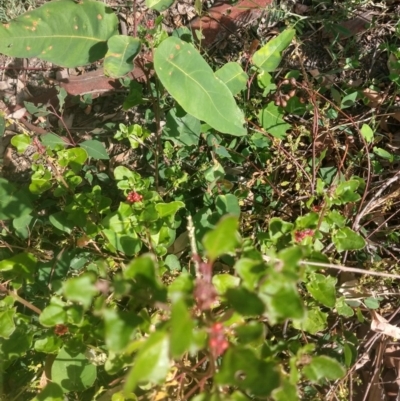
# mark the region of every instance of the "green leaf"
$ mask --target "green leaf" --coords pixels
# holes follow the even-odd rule
[[[341,297],[336,300],[336,304],[335,306],[337,311],[339,315],[346,317],[352,317],[354,314],[354,310],[346,303],[345,298],[345,297]]]
[[[308,312],[305,321],[299,321],[297,320],[293,322],[293,326],[297,329],[301,329],[313,335],[326,329],[327,325],[327,317],[328,317],[327,313],[322,312],[319,308],[315,307],[315,308],[308,310]]]
[[[219,274],[213,275],[212,279],[212,283],[214,286],[218,294],[221,295],[225,294],[228,288],[234,288],[238,287],[241,279],[230,274],[224,273],[223,274]]]
[[[295,34],[295,29],[287,29],[275,38],[271,40],[254,54],[252,60],[254,64],[259,68],[266,72],[270,72],[275,70],[278,66],[281,60],[281,52],[287,48],[291,42]]]
[[[178,358],[182,356],[186,351],[188,351],[192,342],[194,326],[191,314],[190,314],[188,306],[182,298],[173,303],[171,311],[171,317],[170,322],[171,326],[170,343],[170,350],[172,358]]]
[[[73,222],[70,220],[68,220],[69,213],[63,211],[59,211],[49,216],[49,221],[53,226],[61,231],[65,232],[69,235],[73,230],[75,226]]]
[[[358,95],[358,91],[351,93],[343,97],[341,101],[340,108],[343,109],[350,107],[354,105]]]
[[[113,230],[105,229],[102,232],[104,233],[112,247],[116,249],[111,250],[114,252],[117,251],[123,252],[126,256],[133,256],[139,253],[142,246],[142,242],[138,236],[134,231],[125,234],[123,233],[119,233]]]
[[[168,113],[166,119],[166,124],[163,131],[163,136],[165,139],[169,139],[173,141],[175,145],[180,146],[190,146],[197,145],[200,139],[201,127],[200,121],[196,118],[189,114],[188,114],[179,108],[172,108]]]
[[[101,2],[89,0],[80,0],[76,2],[69,0],[49,1],[41,7],[22,15],[10,22],[0,25],[0,53],[13,57],[28,58],[36,57],[62,66],[71,68],[91,63],[100,59],[107,53],[107,40],[117,33],[118,19],[111,9]]]
[[[106,75],[114,78],[118,78],[123,76],[130,72],[134,68],[133,61],[140,51],[141,43],[139,39],[130,36],[120,35],[115,35],[110,38],[107,43],[108,47],[104,62],[104,71]]]
[[[84,354],[80,353],[77,354],[70,351],[65,348],[62,348],[54,361],[51,370],[52,382],[60,385],[64,392],[79,391],[83,391],[92,386],[97,376],[97,371],[96,366],[90,364]]]
[[[172,201],[174,202],[166,203],[158,203],[155,205],[155,209],[156,209],[160,218],[166,217],[169,216],[174,216],[178,210],[185,207],[184,203],[180,201]]]
[[[32,197],[29,192],[25,189],[18,189],[4,178],[0,178],[0,220],[5,220],[18,218],[22,216],[30,214],[33,209]]]
[[[218,195],[216,199],[215,204],[217,211],[220,215],[229,214],[236,216],[239,218],[241,211],[238,198],[234,195],[232,194],[227,194],[225,195]]]
[[[4,311],[0,311],[0,337],[7,339],[10,337],[15,330],[14,317],[16,309],[17,308],[13,308]]]
[[[59,159],[59,164],[63,167],[69,166],[76,175],[81,169],[82,169],[83,165],[86,161],[88,156],[87,151],[82,148],[72,148],[57,152]]]
[[[240,344],[244,345],[250,343],[263,341],[265,337],[265,325],[260,322],[253,321],[249,321],[242,325],[235,327],[235,333],[237,338]]]
[[[374,138],[374,132],[369,125],[365,124],[363,124],[360,130],[361,133],[367,143],[372,143]]]
[[[303,372],[306,377],[310,380],[315,383],[319,382],[322,379],[331,380],[335,380],[343,377],[346,372],[342,365],[334,359],[326,356],[318,356],[313,358],[310,364],[304,367]]]
[[[240,287],[238,288],[228,288],[225,294],[225,296],[235,311],[244,316],[255,316],[263,314],[265,310],[265,305],[261,300],[256,294],[245,289],[245,288]]]
[[[5,131],[6,125],[5,115],[3,111],[0,114],[0,139],[3,136]]]
[[[16,233],[20,238],[24,239],[28,239],[30,235],[31,231],[30,230],[30,226],[33,219],[33,216],[29,215],[23,215],[19,217],[15,219],[14,219],[12,223]]]
[[[338,252],[350,250],[357,250],[365,248],[365,240],[358,234],[349,228],[348,227],[344,227],[335,232],[332,236],[333,242]]]
[[[39,317],[39,321],[43,326],[50,327],[54,326],[58,324],[66,324],[67,315],[65,309],[65,303],[56,297],[52,297],[48,306],[45,308],[43,310]]]
[[[138,384],[145,382],[150,382],[156,384],[161,383],[165,378],[170,368],[169,347],[169,338],[167,333],[160,330],[151,334],[139,351],[135,358],[133,367],[126,378],[125,393],[128,394],[134,390]]]
[[[278,370],[273,362],[268,362],[258,359],[253,350],[236,347],[227,350],[222,360],[220,370],[215,377],[216,382],[220,385],[235,386],[242,390],[250,393],[254,396],[266,397],[270,395],[272,391],[279,386],[280,380]]]
[[[286,136],[286,132],[291,128],[291,125],[287,123],[283,120],[282,115],[277,106],[271,101],[265,108],[261,110],[258,117],[261,125],[266,131],[268,133],[273,136],[277,138],[282,139]]]
[[[71,278],[64,282],[63,291],[65,296],[68,300],[80,303],[85,309],[89,308],[92,302],[93,297],[98,294],[98,290],[95,287],[95,279],[94,275],[90,272],[88,272],[76,277]]]
[[[320,274],[315,273],[310,275],[308,283],[306,285],[307,289],[314,299],[318,301],[324,305],[330,308],[334,308],[336,301],[336,291],[335,287],[337,279],[331,276],[327,276]]]
[[[36,257],[30,253],[24,252],[16,255],[10,258],[0,261],[0,271],[11,271],[17,275],[27,278],[32,277],[36,270],[37,261]]]
[[[33,399],[30,401],[64,401],[65,399],[62,388],[57,384],[56,383],[48,382],[48,383],[42,391]]]
[[[243,114],[236,104],[231,92],[226,85],[216,78],[211,68],[192,45],[174,37],[170,37],[161,43],[155,52],[154,63],[156,72],[163,85],[186,112],[205,122],[218,131],[229,134],[239,136],[245,135],[247,131],[243,126],[245,122]]]
[[[169,8],[172,4],[174,0],[146,0],[145,5],[149,8],[160,12],[164,11]]]
[[[19,134],[14,136],[11,138],[11,144],[16,147],[17,151],[21,154],[25,152],[26,150],[30,145],[32,141],[31,137],[29,135],[23,134]],[[1,24],[0,26],[0,33],[1,31]]]
[[[235,216],[229,216],[229,215],[222,218],[218,223],[215,229],[206,234],[203,239],[203,244],[210,262],[214,261],[221,255],[234,252],[240,244],[240,238],[238,232],[238,218]]]
[[[63,344],[63,342],[60,337],[54,334],[46,333],[46,337],[42,339],[36,340],[34,346],[35,351],[49,354],[53,354],[58,353],[59,350]]]
[[[99,141],[95,140],[87,140],[80,143],[79,144],[80,147],[86,150],[88,156],[91,157],[96,160],[108,160],[109,156],[105,147],[103,143]]]
[[[127,347],[130,341],[132,341],[135,330],[144,320],[139,315],[135,313],[105,309],[102,313],[103,319],[104,317],[105,332],[104,332],[107,349],[112,352],[121,352]]]
[[[234,96],[246,88],[248,76],[243,70],[239,63],[235,62],[229,62],[225,64],[219,69],[215,72],[215,76],[221,80],[229,89]]]

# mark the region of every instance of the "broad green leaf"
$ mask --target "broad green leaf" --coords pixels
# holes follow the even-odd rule
[[[68,213],[63,211],[59,211],[49,216],[49,222],[56,228],[68,234],[70,234],[74,228],[74,223],[70,220],[68,218],[69,214]]]
[[[29,147],[32,141],[31,137],[29,135],[23,134],[19,134],[14,136],[11,138],[11,144],[16,147],[17,150],[20,154],[25,152],[28,147]],[[0,27],[0,33],[1,31],[1,25]]]
[[[374,138],[374,132],[369,125],[365,124],[363,124],[360,130],[361,133],[367,143],[372,143],[372,142]]]
[[[265,305],[261,300],[256,294],[245,289],[245,288],[240,287],[238,288],[228,288],[225,294],[225,296],[235,311],[244,316],[255,316],[263,314],[265,310]]]
[[[12,223],[16,233],[20,238],[25,239],[29,238],[30,232],[31,232],[29,228],[31,223],[33,219],[33,216],[29,215],[23,215],[19,217],[15,219],[14,219]]]
[[[225,294],[228,288],[236,288],[238,287],[240,282],[240,278],[227,273],[222,273],[224,274],[219,274],[213,275],[212,279],[212,283],[214,286],[218,294],[221,295]]]
[[[205,122],[218,131],[229,134],[239,136],[245,135],[247,131],[243,126],[245,122],[243,114],[236,104],[232,94],[226,85],[216,78],[211,68],[192,45],[174,37],[170,37],[162,42],[155,51],[154,62],[156,72],[163,85],[186,112]]]
[[[355,202],[360,199],[360,195],[356,192],[360,184],[360,182],[356,180],[350,180],[339,184],[336,189],[332,201],[336,204],[345,204],[351,202]]]
[[[253,350],[237,347],[228,349],[223,357],[221,366],[219,371],[215,377],[216,382],[221,385],[233,386],[250,393],[254,396],[267,397],[274,389],[278,387],[280,382],[279,371],[273,362],[266,361],[258,358]]]
[[[229,89],[234,96],[246,88],[247,81],[248,77],[247,75],[243,70],[239,63],[235,62],[229,62],[225,64],[220,69],[215,72],[215,76],[221,80]]]
[[[352,317],[354,314],[354,310],[346,303],[345,298],[346,297],[341,297],[336,300],[336,304],[335,307],[339,315],[346,317]]]
[[[102,313],[104,320],[104,332],[107,349],[112,352],[120,352],[124,350],[132,339],[136,328],[144,321],[138,314],[130,312],[118,311],[109,309],[105,309]]]
[[[328,317],[327,313],[322,312],[319,308],[315,307],[315,308],[308,310],[308,312],[305,320],[302,321],[296,320],[293,322],[293,326],[297,329],[301,329],[313,335],[326,329],[327,325],[327,317]]]
[[[262,341],[265,337],[266,331],[265,325],[260,322],[253,321],[249,321],[242,325],[237,326],[235,329],[235,336],[240,344],[244,345],[250,343]]]
[[[91,305],[93,297],[98,294],[98,290],[95,287],[95,277],[92,273],[88,272],[77,277],[73,277],[67,280],[64,284],[63,289],[64,295],[68,300],[80,303],[83,307],[87,309]]]
[[[134,360],[133,368],[128,374],[126,379],[125,392],[128,394],[134,390],[139,383],[146,382],[150,382],[156,384],[161,383],[165,378],[170,368],[169,347],[169,337],[167,333],[160,330],[151,334],[139,351]]]
[[[234,252],[236,248],[240,245],[240,238],[238,232],[238,218],[235,216],[229,216],[229,215],[222,218],[218,223],[215,229],[206,234],[203,239],[203,243],[207,253],[207,255],[211,262],[215,261],[221,255]]]
[[[286,132],[291,128],[291,125],[287,123],[283,120],[282,115],[277,106],[271,101],[265,108],[261,110],[258,117],[261,125],[265,130],[269,134],[277,138],[282,139],[286,136]]]
[[[174,1],[175,0],[146,0],[146,2],[145,2],[147,7],[160,12],[164,11],[170,7]]]
[[[343,377],[346,372],[342,365],[336,360],[327,356],[317,356],[312,359],[310,364],[304,367],[303,372],[306,377],[310,380],[315,383],[322,379],[331,380],[335,380]]]
[[[364,301],[365,304],[368,309],[373,309],[371,310],[378,309],[380,306],[379,299],[372,297],[367,297],[369,298],[365,298]]]
[[[365,241],[363,237],[347,227],[344,227],[335,232],[332,236],[333,242],[336,248],[340,252],[350,250],[357,250],[365,248]]]
[[[41,7],[22,15],[10,22],[0,25],[0,53],[13,57],[28,58],[36,57],[66,67],[74,67],[91,63],[100,59],[107,53],[107,40],[117,33],[118,20],[114,12],[103,3],[98,1],[86,0],[73,1],[69,0],[49,1]]]
[[[24,252],[16,255],[10,258],[0,261],[0,271],[13,271],[14,273],[26,278],[31,276],[35,273],[37,262],[36,257],[30,253]]]
[[[320,274],[315,273],[309,276],[309,280],[306,285],[307,289],[314,299],[318,301],[327,307],[332,308],[335,306],[336,300],[336,291],[335,287],[337,279],[331,276],[327,276]]]
[[[358,94],[358,92],[353,92],[343,97],[341,101],[340,108],[343,109],[353,106],[357,98]]]
[[[170,322],[171,326],[170,343],[170,350],[172,358],[178,358],[182,356],[182,354],[189,350],[192,340],[193,335],[194,325],[191,314],[189,310],[188,306],[182,298],[173,303],[171,310],[171,317]]]
[[[46,332],[46,337],[43,338],[35,341],[34,347],[35,351],[49,354],[53,354],[58,353],[59,350],[63,344],[63,342],[61,338],[55,334],[47,333]]]
[[[128,73],[134,68],[133,61],[140,51],[141,43],[139,39],[130,36],[120,35],[115,35],[110,38],[107,43],[108,47],[104,62],[104,70],[105,74],[111,77],[116,78],[122,77]]]
[[[20,320],[19,324],[18,324],[13,332],[8,339],[2,339],[0,342],[0,349],[1,361],[4,362],[8,360],[13,360],[22,357],[31,348],[33,335],[32,328],[25,323],[26,322]]]
[[[61,386],[64,392],[79,391],[83,391],[92,386],[97,376],[97,368],[88,361],[84,354],[80,353],[73,353],[65,348],[62,348],[54,361],[51,370],[52,382]]]
[[[158,203],[155,205],[155,209],[156,209],[160,218],[166,217],[169,216],[174,216],[178,210],[186,206],[185,205],[184,203],[180,201],[172,201],[174,202],[166,203]]]
[[[238,274],[243,281],[243,285],[250,290],[254,290],[258,286],[259,280],[267,273],[267,268],[263,261],[256,260],[248,258],[240,258],[234,266],[234,269]]]
[[[296,386],[292,383],[286,378],[283,378],[283,380],[281,380],[281,384],[279,388],[275,389],[272,393],[272,397],[274,401],[299,401],[299,396],[298,394],[299,392]]]
[[[166,124],[163,131],[163,137],[173,141],[175,145],[180,146],[188,146],[197,145],[199,142],[201,130],[201,125],[199,120],[191,115],[186,113],[180,108],[174,108],[169,111],[166,117]]]
[[[99,141],[95,140],[87,140],[80,143],[78,144],[81,148],[85,149],[89,157],[91,157],[96,160],[108,160],[109,156],[105,147],[103,143]]]
[[[43,310],[39,317],[39,321],[43,326],[50,327],[54,326],[58,324],[62,324],[66,323],[67,315],[65,309],[65,303],[58,298],[52,297],[49,305],[45,308]]]
[[[24,189],[17,189],[14,185],[3,178],[0,178],[0,220],[5,220],[17,218],[22,216],[30,214],[33,209],[32,198],[28,190]]]
[[[116,232],[113,230],[105,229],[101,232],[103,232],[107,238],[110,244],[114,249],[110,249],[114,252],[117,251],[123,252],[125,255],[130,256],[136,255],[140,250],[142,246],[142,242],[138,236],[134,231],[125,234]]]
[[[263,71],[268,72],[274,71],[278,66],[281,60],[281,52],[287,48],[291,42],[295,34],[295,29],[287,29],[275,38],[271,40],[254,54],[252,59],[254,64]]]
[[[41,392],[34,398],[30,401],[64,401],[65,399],[61,386],[57,384],[50,381],[47,384]]]
[[[14,308],[3,311],[0,311],[0,337],[7,339],[11,336],[15,329],[14,318],[15,312],[15,308]]]
[[[82,148],[72,148],[70,149],[62,150],[57,153],[59,157],[59,164],[63,167],[69,166],[76,175],[81,169],[82,169],[83,165],[86,161],[88,156],[87,151]]]
[[[239,217],[241,212],[238,198],[235,195],[231,194],[227,194],[225,195],[218,195],[215,204],[217,211],[220,215],[229,214]]]

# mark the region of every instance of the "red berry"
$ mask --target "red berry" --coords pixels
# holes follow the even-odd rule
[[[127,196],[127,198],[126,198],[129,203],[134,203],[141,202],[143,200],[143,196],[136,192],[132,191]]]

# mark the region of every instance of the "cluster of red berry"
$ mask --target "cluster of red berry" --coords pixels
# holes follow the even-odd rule
[[[127,198],[126,198],[129,203],[134,203],[141,202],[143,200],[143,196],[136,192],[132,191],[127,196]]]
[[[210,350],[214,357],[221,356],[226,350],[229,346],[229,343],[226,338],[224,331],[224,326],[220,323],[215,323],[211,326],[209,340],[209,344]]]

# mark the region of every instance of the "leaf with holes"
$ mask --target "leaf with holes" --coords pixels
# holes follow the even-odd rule
[[[115,78],[121,77],[130,72],[134,68],[133,61],[140,51],[141,44],[139,39],[123,35],[115,35],[108,40],[108,51],[105,57],[104,64],[104,71],[106,75]]]
[[[236,104],[232,94],[226,85],[215,76],[211,68],[192,45],[174,37],[170,37],[162,42],[155,52],[154,61],[155,69],[163,85],[186,112],[208,124],[219,132],[243,137],[247,131],[243,126],[245,121],[243,114]]]
[[[8,23],[0,25],[0,52],[8,56],[26,58],[36,57],[63,66],[72,68],[80,65],[84,65],[99,60],[107,53],[107,40],[112,36],[118,33],[117,29],[118,21],[116,15],[103,3],[90,0],[81,0],[77,2],[69,0],[60,0],[46,3],[41,7],[22,15]]]

